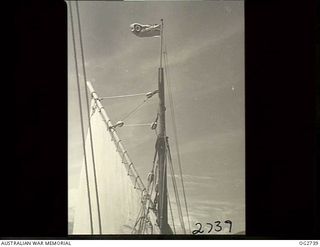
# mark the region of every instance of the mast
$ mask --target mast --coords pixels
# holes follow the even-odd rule
[[[171,233],[169,229],[168,223],[167,204],[167,172],[166,165],[167,167],[166,152],[166,137],[165,114],[165,110],[166,110],[165,106],[164,83],[164,76],[162,64],[163,28],[163,19],[161,19],[161,31],[160,36],[161,40],[160,49],[160,66],[158,70],[159,109],[159,132],[157,140],[158,157],[159,173],[158,192],[159,190],[158,222],[160,229],[160,234],[167,234]]]

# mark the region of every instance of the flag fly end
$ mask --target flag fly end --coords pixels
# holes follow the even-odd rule
[[[141,24],[137,23],[134,23],[130,25],[131,31],[134,34],[139,37],[160,37],[161,26],[160,24],[148,25]]]

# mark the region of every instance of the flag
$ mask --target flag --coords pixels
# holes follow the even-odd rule
[[[130,25],[131,29],[131,32],[135,34],[136,36],[141,37],[158,37],[160,36],[161,26],[160,24],[149,25],[145,25],[137,23],[134,23]]]

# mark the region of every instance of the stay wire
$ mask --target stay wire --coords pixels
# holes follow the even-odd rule
[[[187,204],[186,195],[183,177],[182,172],[182,168],[181,161],[178,138],[176,123],[173,99],[171,86],[170,79],[168,75],[168,60],[166,44],[165,45],[164,50],[165,50],[164,54],[165,70],[165,74],[167,79],[169,96],[170,109],[173,126],[173,130],[175,139],[175,144],[177,152],[177,156],[181,181],[183,192],[184,201],[187,215],[189,230],[191,234],[191,229],[189,213]]]
[[[149,126],[153,123],[139,123],[137,124],[124,124],[123,127],[132,127],[145,126]]]
[[[92,156],[93,168],[93,173],[95,185],[96,198],[97,204],[98,221],[99,229],[99,233],[102,234],[101,219],[100,211],[99,198],[98,188],[97,181],[96,170],[94,154],[93,143],[92,132],[92,128],[90,118],[88,92],[88,91],[86,83],[87,82],[85,66],[84,52],[82,38],[81,25],[80,18],[80,14],[78,0],[76,2],[77,15],[78,19],[79,39],[80,43],[81,55],[83,71],[84,81],[84,85],[86,97],[87,112],[90,136],[90,140]]]
[[[100,97],[100,99],[111,99],[120,98],[131,97],[140,96],[144,96],[147,94],[145,93],[139,93],[137,94],[121,95],[114,96],[110,96]]]
[[[127,119],[133,114],[139,110],[145,103],[148,99],[149,98],[147,98],[142,101],[144,102],[142,102],[138,105],[132,110],[123,117],[122,116],[121,121],[123,121]]]
[[[169,208],[170,210],[172,223],[174,232],[176,235],[176,230],[174,220],[173,213],[171,205],[170,196],[169,198],[169,193],[167,194],[168,196]]]
[[[72,7],[71,0],[69,3],[70,17],[71,21],[72,37],[74,52],[75,67],[76,73],[77,82],[78,96],[79,103],[81,128],[82,143],[84,155],[85,171],[86,180],[88,197],[89,209],[90,224],[91,234],[93,234],[93,228],[92,211],[89,180],[88,175],[88,168],[86,151],[85,142],[85,136],[83,120],[82,102],[81,98],[80,87],[79,77],[78,68],[77,53],[76,49],[75,36],[73,18]]]
[[[182,209],[179,196],[177,184],[176,182],[174,170],[172,160],[171,154],[168,142],[166,142],[166,148],[168,156],[170,170],[171,174],[172,182],[174,190],[175,197],[177,206],[178,214],[180,221],[181,227],[184,233],[185,235],[186,233],[186,231],[184,222],[183,218]]]

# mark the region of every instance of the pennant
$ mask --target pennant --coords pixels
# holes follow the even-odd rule
[[[134,23],[130,25],[131,29],[131,32],[135,34],[136,36],[141,37],[158,37],[160,36],[161,26],[160,24],[149,25],[145,25],[137,23]]]

